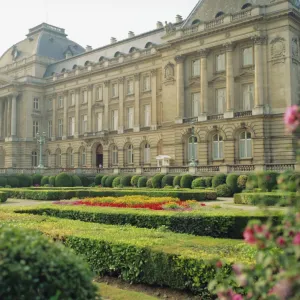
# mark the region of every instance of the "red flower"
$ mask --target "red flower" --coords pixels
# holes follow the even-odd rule
[[[299,246],[300,244],[300,232],[298,232],[295,236],[293,240],[293,244]]]
[[[278,237],[276,241],[277,243],[280,247],[284,247],[286,244],[286,243],[285,239],[281,236],[282,237]]]
[[[221,268],[223,265],[221,261],[218,261],[216,264],[217,269],[218,268]]]
[[[251,244],[255,244],[257,241],[254,234],[255,233],[253,229],[254,228],[248,227],[247,227],[244,232],[243,235],[244,238],[247,243]]]
[[[201,203],[201,207],[202,205],[203,207],[207,205],[205,203]]]

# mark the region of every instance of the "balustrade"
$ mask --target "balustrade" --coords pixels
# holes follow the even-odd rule
[[[241,111],[243,112],[238,112],[234,113],[234,117],[236,118],[247,117],[252,116],[252,111]]]
[[[234,172],[251,172],[255,171],[255,165],[229,165],[228,167],[228,171],[229,173]]]
[[[295,170],[295,164],[267,164],[265,167],[266,170],[268,171],[272,171],[281,172],[289,170]]]
[[[208,120],[219,120],[224,119],[224,114],[219,114],[217,115],[212,115],[207,117]]]

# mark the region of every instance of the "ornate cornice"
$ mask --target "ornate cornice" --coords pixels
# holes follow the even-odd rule
[[[267,44],[267,36],[265,35],[255,35],[250,38],[254,41],[254,44],[261,45]]]
[[[157,69],[152,69],[151,72],[151,76],[156,76],[157,74]]]
[[[207,49],[200,49],[199,52],[200,58],[206,58],[208,55],[210,51]]]
[[[223,45],[224,49],[225,47],[226,52],[231,52],[235,49],[236,45],[237,44],[232,42],[228,42],[224,44]]]
[[[175,60],[177,64],[183,63],[186,57],[185,55],[179,55],[175,57]]]

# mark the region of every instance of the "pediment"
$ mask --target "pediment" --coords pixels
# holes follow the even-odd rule
[[[249,70],[241,72],[238,76],[235,77],[235,79],[238,79],[242,77],[253,77],[254,75],[254,70]]]
[[[209,81],[211,82],[215,82],[222,81],[226,80],[226,75],[225,74],[223,75],[218,75],[212,78],[213,79]]]
[[[200,80],[199,77],[197,81],[197,79],[191,79],[188,84],[189,87],[196,86],[200,86]]]

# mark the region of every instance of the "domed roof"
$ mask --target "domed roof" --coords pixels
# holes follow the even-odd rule
[[[67,57],[74,56],[85,52],[84,48],[78,44],[68,39],[64,29],[60,28],[44,23],[40,24],[40,25],[30,29],[26,39],[14,45],[5,52],[0,59],[0,68],[26,58],[36,55],[42,57],[46,57],[57,61],[65,59]]]

